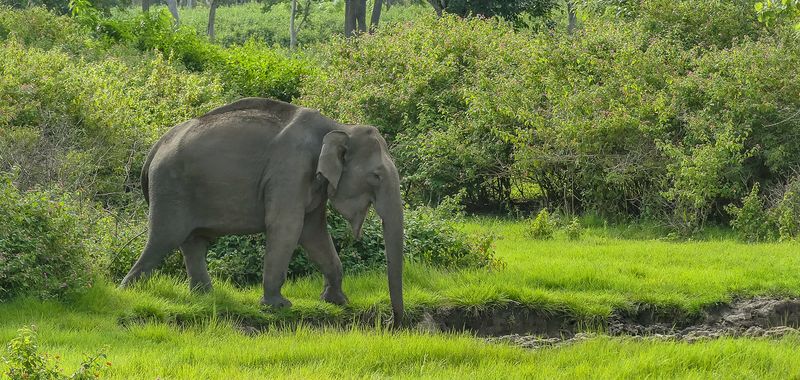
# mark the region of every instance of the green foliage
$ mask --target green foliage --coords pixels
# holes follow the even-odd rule
[[[764,207],[763,201],[759,195],[759,184],[756,183],[749,194],[742,199],[742,207],[737,207],[732,205],[725,208],[733,217],[730,224],[733,228],[743,240],[750,242],[757,242],[766,241],[772,239],[777,228],[772,223],[772,221]]]
[[[56,355],[52,358],[46,353],[40,353],[37,335],[34,326],[19,329],[16,337],[9,342],[6,348],[6,355],[3,356],[3,360],[8,368],[4,376],[11,380],[91,380],[99,378],[106,369],[111,366],[111,362],[105,360],[106,354],[101,352],[93,356],[87,356],[81,363],[78,369],[71,375],[63,375],[58,362],[60,357]]]
[[[11,39],[0,46],[0,99],[0,170],[9,170],[13,165],[22,168],[17,180],[22,189],[41,184],[58,183],[69,191],[78,191],[85,196],[109,204],[128,203],[139,182],[139,170],[149,147],[170,127],[224,103],[223,90],[216,77],[186,72],[159,54],[143,54],[120,47],[107,50],[103,47],[84,48],[79,57],[57,49],[45,50],[28,46],[23,42],[29,40],[37,46],[45,46],[53,33],[56,45],[62,43],[58,31],[43,28],[41,35],[27,34],[24,40]],[[23,20],[58,24],[62,18],[37,11],[25,11],[15,17],[7,17],[0,11],[0,19],[13,21],[8,25],[22,29]],[[30,30],[40,30],[37,24],[31,23]]]
[[[242,96],[253,96],[280,99],[286,101],[299,97],[302,83],[305,78],[316,74],[310,64],[304,60],[287,58],[277,51],[268,48],[251,40],[241,46],[234,46],[227,49],[224,62],[215,67],[230,90]]]
[[[451,222],[441,217],[441,212],[428,207],[423,207],[413,210],[405,210],[405,254],[410,260],[441,268],[474,268],[503,269],[506,264],[500,259],[496,257],[493,244],[496,236],[490,233],[479,234],[470,236],[456,229]]]
[[[67,17],[57,17],[52,13],[41,7],[37,7],[21,10],[13,10],[0,6],[0,41],[15,41],[25,46],[43,49],[59,49],[78,54],[91,47],[91,42],[88,36],[88,30],[82,25]]]
[[[728,127],[712,138],[716,141],[703,142],[692,146],[686,152],[671,145],[662,145],[661,149],[674,161],[668,165],[668,173],[674,185],[664,193],[667,200],[674,202],[672,222],[678,232],[689,235],[702,228],[714,200],[722,197],[730,198],[737,194],[739,181],[744,160],[751,154],[743,151],[745,137],[735,137],[732,128]]]
[[[564,227],[564,231],[565,231],[568,239],[572,241],[579,241],[583,232],[583,228],[580,221],[577,217],[573,217],[570,222]]]
[[[552,239],[556,228],[556,223],[551,219],[550,214],[546,209],[542,209],[536,216],[536,217],[526,222],[526,235],[532,239],[543,240]]]
[[[51,11],[60,14],[69,14],[73,9],[73,0],[1,0],[0,6],[8,6],[19,9],[33,7],[37,7]],[[94,8],[104,13],[110,12],[111,8],[116,6],[119,7],[131,5],[131,0],[77,0],[81,3],[88,3]]]
[[[768,25],[773,24],[782,19],[788,19],[790,20],[800,18],[800,0],[767,0],[765,1],[760,1],[755,3],[755,9],[758,15],[758,20]],[[800,22],[794,25],[796,29],[800,30]]]
[[[757,18],[753,11],[753,0],[647,0],[641,2],[638,10],[641,24],[654,35],[667,36],[683,43],[687,46],[716,47],[723,48],[731,46],[736,40],[756,36],[758,28]]]
[[[0,178],[0,300],[4,300],[17,296],[32,296],[42,298],[58,298],[91,286],[96,267],[93,256],[84,243],[86,228],[78,216],[80,212],[70,195],[56,195],[58,191],[20,191],[7,175]]]
[[[786,177],[800,157],[797,135],[800,81],[797,76],[784,75],[800,66],[800,49],[784,29],[768,35],[759,30],[752,14],[742,2],[650,1],[635,6],[636,18],[589,18],[573,38],[556,33],[527,36],[498,21],[424,18],[354,41],[337,41],[319,56],[328,73],[308,82],[302,102],[347,121],[377,125],[390,140],[410,201],[430,204],[463,190],[465,203],[475,209],[488,205],[495,210],[525,200],[511,194],[513,189],[534,183],[538,191],[531,194],[571,214],[595,210],[606,217],[629,216],[657,219],[686,236],[703,228],[708,220],[725,220],[720,207],[744,196],[747,182]]]
[[[304,60],[287,57],[277,50],[268,48],[250,39],[242,45],[223,48],[208,41],[206,37],[187,25],[174,29],[172,16],[164,9],[160,11],[125,17],[121,16],[103,21],[101,29],[106,37],[130,44],[143,51],[155,49],[179,61],[189,70],[214,74],[219,76],[227,91],[239,97],[253,96],[273,98],[289,101],[300,95],[300,87],[305,77],[314,74],[310,64]]]
[[[71,15],[75,18],[82,24],[89,26],[94,27],[99,23],[100,17],[100,13],[89,0],[69,0],[69,6]]]
[[[800,235],[800,177],[795,176],[787,185],[780,200],[772,210],[773,214],[777,221],[780,240],[784,241],[797,239]]]

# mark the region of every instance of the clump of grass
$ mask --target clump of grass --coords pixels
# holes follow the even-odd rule
[[[527,234],[530,238],[538,240],[545,240],[552,239],[555,229],[555,224],[552,220],[550,214],[546,209],[542,209],[533,219],[528,222]]]

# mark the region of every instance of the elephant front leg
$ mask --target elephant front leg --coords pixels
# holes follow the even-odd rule
[[[302,230],[302,211],[300,217],[289,216],[281,218],[275,218],[275,222],[267,224],[266,238],[267,244],[264,260],[263,279],[264,294],[261,303],[273,307],[290,307],[292,303],[281,294],[281,289],[286,280],[289,262],[296,247]]]
[[[331,237],[327,229],[325,203],[323,203],[317,209],[306,215],[303,230],[300,241],[308,256],[317,266],[323,273],[325,280],[325,284],[324,289],[321,295],[321,299],[327,302],[339,305],[343,305],[347,304],[348,300],[342,289],[342,265],[337,253]]]

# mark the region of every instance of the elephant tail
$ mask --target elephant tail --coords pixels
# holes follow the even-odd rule
[[[143,165],[141,173],[141,184],[142,190],[146,203],[150,204],[149,203],[149,168],[154,156],[158,149],[161,144],[161,140],[159,140],[150,150],[147,157],[145,162]]]

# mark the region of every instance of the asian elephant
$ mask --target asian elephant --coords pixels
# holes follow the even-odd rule
[[[148,240],[142,254],[122,282],[123,287],[148,274],[169,254],[178,248],[182,251],[192,290],[208,290],[212,287],[206,261],[207,248],[215,238],[225,235],[266,232],[267,244],[264,259],[262,304],[286,308],[292,304],[281,293],[293,251],[299,243],[324,275],[325,283],[321,298],[330,303],[345,304],[347,299],[342,290],[342,266],[327,228],[326,205],[328,200],[349,222],[356,237],[360,237],[362,224],[372,203],[382,220],[387,262],[389,293],[396,322],[402,317],[403,217],[399,175],[388,150],[387,143],[374,127],[341,124],[322,115],[317,111],[274,100],[258,98],[245,98],[173,127],[151,149],[142,170],[141,180],[144,196],[150,207]]]

